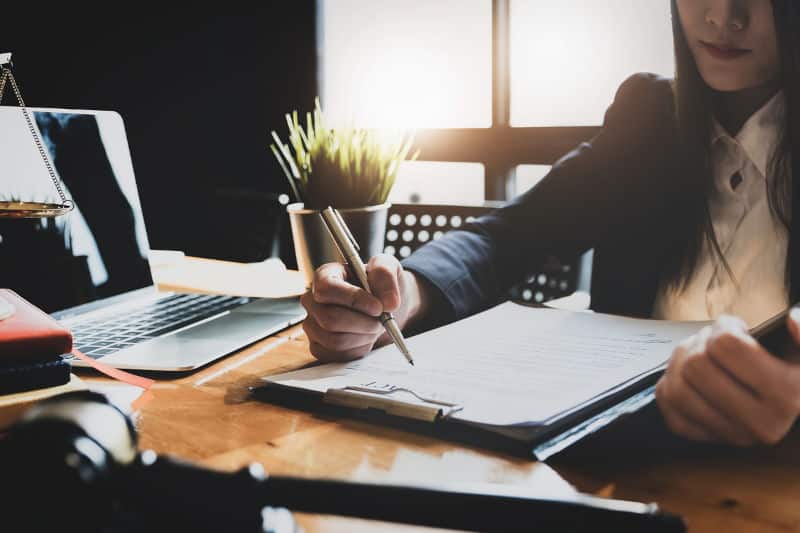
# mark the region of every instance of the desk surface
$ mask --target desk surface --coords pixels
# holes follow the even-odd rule
[[[250,400],[247,387],[258,383],[260,376],[298,368],[312,360],[301,328],[294,327],[191,374],[173,378],[161,378],[138,404],[134,416],[140,435],[140,448],[170,454],[215,468],[233,470],[258,461],[272,474],[363,480],[485,482],[543,486],[558,495],[573,488],[602,496],[659,503],[663,509],[683,515],[692,531],[800,531],[800,432],[796,431],[777,447],[744,450],[728,449],[720,453],[671,457],[661,455],[635,465],[621,458],[590,464],[545,464],[352,420],[335,419]],[[426,529],[333,517],[297,515],[305,531],[422,531]],[[80,376],[92,384],[125,388],[89,371],[80,371]]]

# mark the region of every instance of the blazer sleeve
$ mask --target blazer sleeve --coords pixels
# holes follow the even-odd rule
[[[648,176],[662,175],[653,167],[673,150],[666,125],[674,123],[673,95],[670,81],[651,74],[637,74],[626,80],[618,90],[613,103],[606,112],[602,129],[593,139],[578,146],[554,164],[550,172],[534,187],[502,207],[422,247],[403,262],[404,267],[425,278],[435,290],[436,324],[459,319],[489,306],[504,298],[511,286],[520,281],[548,255],[574,257],[604,242],[620,238],[630,224],[653,208],[666,184],[647,180]]]

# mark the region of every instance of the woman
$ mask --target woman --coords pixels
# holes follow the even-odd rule
[[[546,254],[567,256],[595,249],[592,277],[592,306],[595,311],[676,320],[716,320],[715,324],[679,345],[656,389],[657,403],[669,428],[686,438],[746,445],[777,442],[788,432],[800,413],[800,365],[769,355],[748,333],[748,329],[800,300],[800,228],[791,215],[800,193],[790,186],[795,163],[800,160],[800,8],[794,0],[672,0],[677,72],[674,82],[649,75],[635,75],[622,85],[605,117],[601,133],[563,157],[536,187],[489,215],[418,250],[401,264],[389,256],[374,257],[367,268],[375,297],[347,283],[342,265],[323,265],[315,275],[312,291],[302,299],[310,315],[304,324],[314,356],[324,360],[359,357],[386,340],[375,317],[384,309],[391,310],[404,329],[418,329],[461,318],[491,305]],[[788,329],[800,344],[800,312],[789,316]]]

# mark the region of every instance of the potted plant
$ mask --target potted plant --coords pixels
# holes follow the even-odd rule
[[[328,128],[319,102],[316,98],[314,113],[307,113],[305,129],[299,124],[297,111],[286,115],[289,136],[288,144],[283,142],[276,132],[272,131],[274,143],[270,147],[288,181],[294,202],[287,206],[298,267],[302,271],[309,287],[315,270],[322,264],[341,259],[319,214],[320,210],[331,206],[338,210],[359,244],[362,258],[366,263],[372,255],[382,252],[389,205],[387,200],[402,161],[416,159],[418,151],[409,157],[414,135],[399,131],[382,131],[349,127],[338,129]]]

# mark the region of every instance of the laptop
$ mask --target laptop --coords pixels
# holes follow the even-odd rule
[[[0,285],[7,286],[50,314],[72,331],[76,348],[88,356],[118,368],[159,371],[189,371],[202,366],[305,319],[305,312],[297,298],[263,299],[229,296],[159,292],[153,282],[149,261],[150,249],[123,118],[114,111],[29,108],[35,126],[68,198],[73,200],[76,208],[67,216],[37,221],[0,220]],[[0,198],[50,201],[59,199],[19,107],[0,107]],[[73,366],[87,366],[84,362],[70,355]]]

